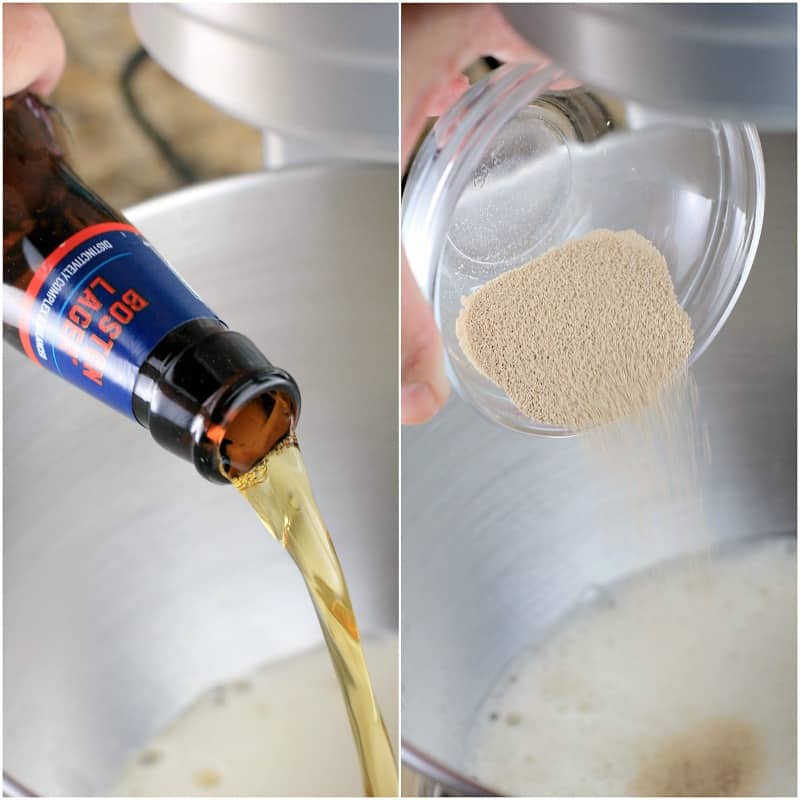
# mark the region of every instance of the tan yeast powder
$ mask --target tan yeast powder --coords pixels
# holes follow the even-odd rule
[[[665,258],[649,241],[634,231],[617,232],[600,229],[551,250],[526,265],[502,274],[462,300],[463,307],[455,327],[462,349],[476,368],[501,387],[524,414],[542,423],[580,429],[615,419],[650,403],[675,373],[685,366],[694,343],[690,319],[678,304]]]

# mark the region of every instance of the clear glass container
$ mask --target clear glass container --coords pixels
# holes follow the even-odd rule
[[[520,413],[502,389],[474,368],[458,344],[456,325],[462,298],[509,269],[525,264],[555,246],[598,228],[636,231],[652,242],[667,259],[678,299],[693,323],[695,342],[689,365],[700,357],[719,332],[740,295],[755,255],[763,222],[765,189],[764,164],[758,135],[753,125],[666,115],[580,87],[569,91],[555,91],[563,72],[555,65],[541,67],[508,65],[495,70],[470,89],[438,122],[420,147],[407,180],[402,210],[402,240],[412,271],[431,302],[442,335],[449,379],[460,394],[489,419],[520,432],[552,436],[570,436],[570,430],[537,422]]]

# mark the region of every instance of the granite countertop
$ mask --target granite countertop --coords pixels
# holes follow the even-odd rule
[[[120,208],[180,188],[183,184],[136,122],[125,104],[120,78],[124,65],[140,45],[130,20],[127,4],[47,4],[61,31],[67,44],[68,65],[51,101],[62,113],[70,132],[72,162],[78,173],[111,204]],[[145,115],[191,167],[198,181],[260,169],[262,165],[261,132],[228,116],[173,79],[156,63],[148,58],[133,79],[133,91]]]

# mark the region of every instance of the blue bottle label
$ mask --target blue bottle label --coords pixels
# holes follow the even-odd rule
[[[152,247],[137,229],[128,224],[112,222],[91,226],[69,238],[41,263],[26,291],[20,314],[19,329],[23,349],[29,358],[130,417],[134,417],[132,404],[133,388],[140,367],[161,339],[181,324],[194,319],[217,317]]]

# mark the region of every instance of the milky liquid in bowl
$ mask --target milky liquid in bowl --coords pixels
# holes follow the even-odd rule
[[[779,537],[718,557],[698,557],[671,563],[593,593],[592,601],[572,614],[537,648],[520,655],[497,681],[477,712],[464,767],[484,784],[510,794],[570,796],[671,795],[795,795],[796,789],[797,749],[796,718],[796,540]]]
[[[180,717],[146,744],[132,760],[109,793],[116,796],[361,796],[363,789],[361,774],[339,686],[325,646],[283,660],[266,664],[255,673],[212,688],[199,697]],[[377,698],[395,751],[398,744],[398,640],[395,634],[364,640],[364,650]]]

